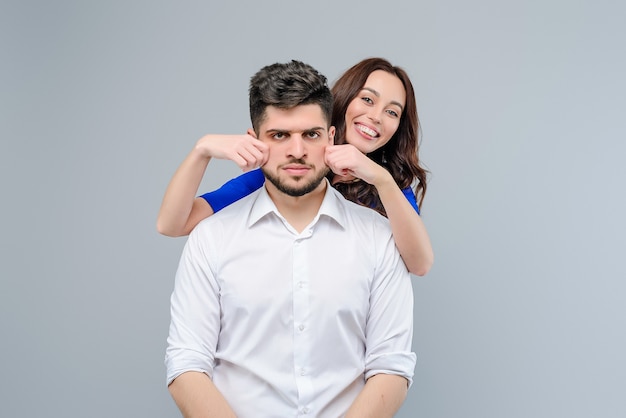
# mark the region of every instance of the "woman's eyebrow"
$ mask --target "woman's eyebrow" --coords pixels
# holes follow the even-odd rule
[[[377,91],[369,87],[363,87],[362,90],[366,90],[374,94],[375,96],[380,97],[380,93]]]

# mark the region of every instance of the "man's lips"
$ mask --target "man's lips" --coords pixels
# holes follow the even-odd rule
[[[282,169],[288,173],[292,175],[302,175],[307,173],[311,168],[312,167],[300,165],[287,165],[282,168]]]

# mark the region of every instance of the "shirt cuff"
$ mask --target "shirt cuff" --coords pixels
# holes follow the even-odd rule
[[[412,352],[400,352],[396,353],[388,353],[369,358],[366,367],[365,376],[366,380],[375,375],[380,374],[398,375],[407,379],[409,387],[412,385],[415,366],[416,364],[416,354]]]

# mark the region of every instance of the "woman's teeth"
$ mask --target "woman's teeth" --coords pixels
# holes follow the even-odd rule
[[[378,134],[377,132],[363,125],[357,125],[359,130],[372,137],[376,137]]]

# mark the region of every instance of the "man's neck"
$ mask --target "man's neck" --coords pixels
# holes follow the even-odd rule
[[[310,224],[317,214],[320,208],[325,195],[328,183],[324,179],[316,189],[302,196],[296,197],[288,195],[280,191],[269,181],[265,181],[265,186],[270,197],[279,212],[292,227],[299,233],[303,231],[306,226]]]

